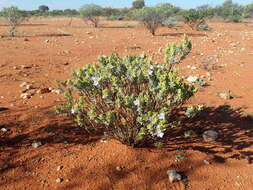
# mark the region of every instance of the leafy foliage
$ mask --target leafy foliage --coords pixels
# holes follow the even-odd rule
[[[109,56],[101,56],[97,62],[86,66],[78,70],[73,73],[73,79],[61,83],[61,86],[64,91],[64,96],[68,102],[58,111],[65,111],[71,114],[79,126],[83,127],[86,131],[92,134],[99,131],[103,131],[108,135],[115,138],[128,145],[136,146],[148,141],[163,138],[165,132],[174,127],[179,123],[178,111],[181,107],[196,91],[194,86],[185,84],[175,71],[174,66],[182,61],[191,50],[191,44],[185,35],[181,44],[169,43],[165,49],[165,64],[159,64],[152,62],[146,55],[134,56],[128,56],[121,58],[115,53]]]
[[[9,25],[9,31],[11,36],[15,36],[16,28],[18,26],[24,21],[25,17],[25,16],[22,11],[21,11],[15,6],[10,6],[12,7],[5,8],[3,9],[2,14],[4,18],[5,18]]]
[[[49,11],[49,7],[45,5],[40,5],[38,8],[39,11],[45,12]]]
[[[190,10],[185,12],[184,17],[184,22],[188,25],[193,29],[196,29],[197,30],[199,25],[205,24],[205,21],[204,16],[201,11],[196,10],[194,9],[190,9]]]
[[[99,16],[102,16],[103,14],[103,8],[101,6],[94,4],[87,4],[83,6],[82,6],[79,11],[82,18],[87,19],[87,20],[92,22],[94,26],[94,27],[98,27],[99,20]]]
[[[135,0],[134,2],[133,0],[132,7],[135,9],[140,9],[144,7],[145,7],[145,1],[143,0]]]

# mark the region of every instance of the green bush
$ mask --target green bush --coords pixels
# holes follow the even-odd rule
[[[199,25],[205,24],[205,21],[204,16],[201,11],[196,10],[194,9],[190,9],[190,10],[185,12],[183,16],[184,18],[184,22],[188,25],[193,29],[197,30]]]
[[[82,18],[87,20],[91,22],[95,26],[93,27],[98,27],[99,20],[99,16],[102,16],[103,14],[103,8],[101,6],[94,4],[87,4],[83,6],[82,6],[79,11]]]
[[[185,35],[181,44],[172,43],[168,44],[165,50],[165,64],[157,64],[148,59],[147,55],[133,56],[127,56],[122,59],[115,53],[109,56],[101,56],[96,63],[89,64],[73,73],[73,79],[60,83],[61,88],[67,101],[58,111],[70,113],[78,124],[91,134],[98,132],[103,132],[127,145],[137,146],[151,140],[156,140],[163,137],[168,130],[176,126],[179,121],[179,111],[184,102],[194,95],[196,90],[193,86],[185,84],[182,78],[177,75],[174,66],[182,61],[191,50],[191,44],[188,39]]]
[[[9,31],[11,36],[15,36],[17,26],[18,26],[25,20],[25,16],[24,13],[15,6],[10,6],[12,7],[5,8],[2,10],[2,14],[4,18],[5,18],[9,25]]]
[[[160,9],[156,7],[144,7],[143,9],[139,9],[138,12],[135,12],[135,15],[138,21],[139,20],[142,24],[143,22],[144,27],[153,35],[155,35],[155,32],[160,25],[162,25],[163,22],[166,18],[162,12],[160,12]]]
[[[133,0],[132,7],[135,9],[140,9],[144,7],[145,5],[145,1],[143,0],[135,0],[134,2]]]
[[[197,26],[197,30],[200,31],[207,31],[211,30],[211,28],[208,24],[204,23],[206,24],[201,24]]]

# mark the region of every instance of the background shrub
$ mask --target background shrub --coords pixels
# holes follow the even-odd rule
[[[18,26],[25,20],[26,16],[26,15],[15,6],[10,6],[12,7],[4,8],[2,11],[2,15],[8,23],[9,25],[9,31],[11,36],[15,36],[17,26]]]
[[[188,25],[193,29],[198,29],[199,25],[201,25],[205,24],[205,21],[204,16],[202,12],[194,9],[190,9],[189,11],[185,11],[184,16],[183,14],[184,20],[184,22]]]
[[[73,79],[61,83],[67,103],[59,111],[66,111],[72,115],[76,122],[88,132],[92,134],[98,131],[104,132],[108,135],[117,139],[126,145],[136,146],[148,141],[162,138],[167,131],[176,126],[179,122],[178,112],[184,102],[194,95],[195,90],[194,86],[188,85],[183,82],[183,79],[178,76],[174,66],[187,56],[191,49],[191,44],[186,36],[180,44],[172,43],[168,44],[165,50],[165,64],[156,64],[150,60],[145,55],[135,56],[128,56],[121,58],[115,53],[109,56],[101,56],[97,62],[86,66],[74,72]]]
[[[79,11],[82,18],[87,20],[91,22],[95,26],[93,27],[98,27],[99,20],[99,16],[102,16],[103,14],[103,8],[101,6],[94,4],[89,4],[82,6]]]
[[[135,9],[140,9],[144,7],[145,7],[145,1],[143,0],[135,0],[134,2],[133,0],[132,7]]]

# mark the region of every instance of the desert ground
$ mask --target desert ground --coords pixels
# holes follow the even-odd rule
[[[103,21],[99,28],[92,28],[80,20],[74,19],[70,27],[68,24],[70,19],[65,18],[31,19],[18,28],[18,37],[4,37],[8,32],[8,28],[2,20],[0,24],[0,57],[0,128],[6,128],[0,131],[0,190],[7,190],[253,190],[253,165],[251,159],[253,152],[253,45],[253,28],[243,23],[233,23],[211,22],[212,31],[194,31],[183,24],[181,28],[173,29],[161,27],[154,37],[149,33],[137,22],[125,21]],[[57,91],[49,92],[45,88],[57,89],[55,80],[64,80],[70,78],[73,70],[95,61],[99,55],[107,55],[115,51],[122,55],[130,54],[135,55],[145,52],[152,56],[155,61],[163,61],[162,49],[168,42],[179,41],[184,33],[188,35],[193,45],[191,53],[178,68],[180,73],[183,77],[194,76],[200,77],[207,82],[207,86],[200,86],[196,96],[189,100],[189,104],[203,104],[207,107],[199,116],[192,121],[185,121],[181,127],[170,133],[166,134],[166,145],[162,148],[155,148],[151,147],[135,148],[126,146],[115,140],[98,136],[89,136],[65,115],[59,115],[55,113],[55,106],[60,104],[64,99]],[[202,132],[211,129],[217,131],[220,137],[214,142],[208,143],[203,141]],[[167,169],[174,169],[182,174],[183,180],[171,184],[166,173]],[[184,132],[190,129],[196,130],[198,134],[190,138],[184,137]],[[221,92],[230,92],[233,98],[227,100],[216,95]],[[34,141],[39,141],[43,144],[36,149],[31,145]],[[32,98],[19,97],[26,90]]]

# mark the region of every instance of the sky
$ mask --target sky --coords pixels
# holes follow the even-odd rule
[[[48,5],[51,10],[54,9],[79,9],[82,5],[90,3],[93,3],[98,4],[104,7],[121,8],[127,7],[131,7],[132,3],[132,0],[0,0],[0,9],[13,5],[17,6],[21,9],[30,10],[34,10],[38,8],[38,6],[43,5]],[[215,6],[224,2],[224,0],[145,0],[146,6],[150,6],[154,5],[158,3],[170,3],[176,6],[187,9],[188,8],[194,8],[201,5],[206,4],[208,4],[212,6]],[[243,5],[251,3],[253,3],[253,0],[233,0],[233,2],[236,2]]]

